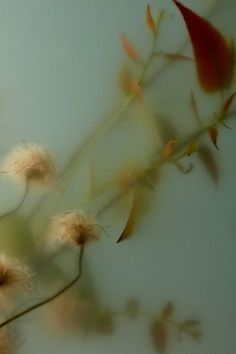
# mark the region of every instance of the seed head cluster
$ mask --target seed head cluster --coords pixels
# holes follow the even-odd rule
[[[93,240],[97,239],[95,228],[95,222],[94,218],[85,214],[84,212],[76,210],[64,213],[64,214],[52,217],[49,229],[49,243],[54,246],[59,247],[65,244],[70,244],[74,246],[80,246],[84,245]]]
[[[35,184],[46,185],[50,183],[56,175],[56,171],[52,156],[47,149],[39,145],[36,145],[32,143],[25,143],[14,148],[7,154],[3,162],[2,168],[3,172],[8,174],[17,179],[29,182]]]

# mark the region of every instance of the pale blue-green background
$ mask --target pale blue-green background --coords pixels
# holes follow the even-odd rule
[[[232,131],[222,130],[219,142],[221,149],[217,154],[221,170],[221,179],[217,190],[197,160],[193,158],[195,169],[190,175],[182,175],[172,167],[165,168],[159,186],[156,190],[152,207],[141,223],[134,238],[118,246],[105,238],[90,247],[87,254],[87,259],[97,292],[102,302],[119,309],[129,296],[137,296],[148,312],[155,312],[169,299],[176,303],[180,317],[194,316],[202,319],[204,336],[201,344],[196,344],[187,338],[180,343],[171,343],[169,353],[214,354],[232,354],[236,345],[235,337],[236,297],[235,270],[236,191],[235,186],[236,169],[235,156],[236,124],[232,121]],[[143,54],[147,49],[150,41],[144,21],[145,0],[0,0],[0,127],[1,131],[0,150],[2,155],[12,146],[24,139],[47,145],[54,153],[58,167],[62,167],[79,141],[83,141],[88,133],[119,101],[116,78],[119,66],[124,59],[119,42],[119,32],[126,32]],[[107,337],[94,336],[88,339],[71,337],[59,338],[47,330],[42,319],[45,313],[39,311],[17,323],[25,340],[18,351],[23,354],[79,353],[88,354],[144,353],[151,354],[155,352],[149,339],[145,321],[141,320],[134,323],[118,318],[115,334]],[[172,66],[159,80],[148,99],[161,113],[173,116],[181,130],[187,130],[189,91],[197,81],[192,67],[185,63]],[[154,1],[149,2],[156,11],[163,5],[168,9],[160,43],[162,50],[176,51],[186,36],[186,30],[178,12],[169,1]],[[235,1],[221,0],[210,18],[227,36],[235,38],[236,32],[233,22],[236,14]],[[185,1],[185,3],[203,15],[208,13],[214,1]],[[202,113],[210,111],[217,99],[202,95]],[[109,158],[112,158],[112,146],[108,146]],[[193,87],[200,96],[199,86]],[[191,55],[191,48],[187,47],[186,53]]]

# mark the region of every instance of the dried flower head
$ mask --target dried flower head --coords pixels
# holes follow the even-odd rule
[[[7,154],[3,163],[3,172],[8,174],[18,179],[33,183],[44,185],[48,184],[55,176],[56,172],[55,166],[53,162],[53,158],[47,149],[41,146],[30,143],[26,143],[23,145],[21,145],[14,148]]]
[[[0,255],[0,300],[8,300],[10,295],[21,288],[28,290],[32,287],[31,278],[32,274],[27,267],[17,260],[8,258],[6,255]]]
[[[70,244],[78,246],[82,246],[91,241],[97,239],[95,227],[95,219],[92,217],[87,215],[81,211],[71,211],[60,215],[52,217],[51,222],[49,229],[49,244],[56,246],[59,246],[65,244]]]

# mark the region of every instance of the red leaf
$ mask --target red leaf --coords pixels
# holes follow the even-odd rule
[[[231,48],[227,43],[225,39],[220,32],[207,21],[177,1],[173,0],[180,11],[186,24],[190,37],[196,61],[198,77],[201,85],[204,90],[210,93],[213,93],[219,90],[229,87],[233,78],[233,52]]]
[[[218,134],[218,130],[214,127],[209,130],[209,135],[211,140],[215,146],[217,150],[219,150],[218,143],[217,145]]]
[[[136,50],[133,45],[127,38],[124,34],[121,34],[121,41],[122,47],[126,55],[132,60],[137,61],[139,60],[139,56]]]

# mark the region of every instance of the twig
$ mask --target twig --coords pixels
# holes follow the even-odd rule
[[[78,267],[78,272],[74,279],[67,284],[54,294],[37,303],[36,304],[31,306],[11,317],[1,323],[0,324],[0,328],[1,328],[18,319],[33,311],[34,310],[47,304],[54,300],[62,294],[66,292],[68,290],[80,279],[82,272],[82,263],[84,251],[84,247],[81,247],[80,249]]]

